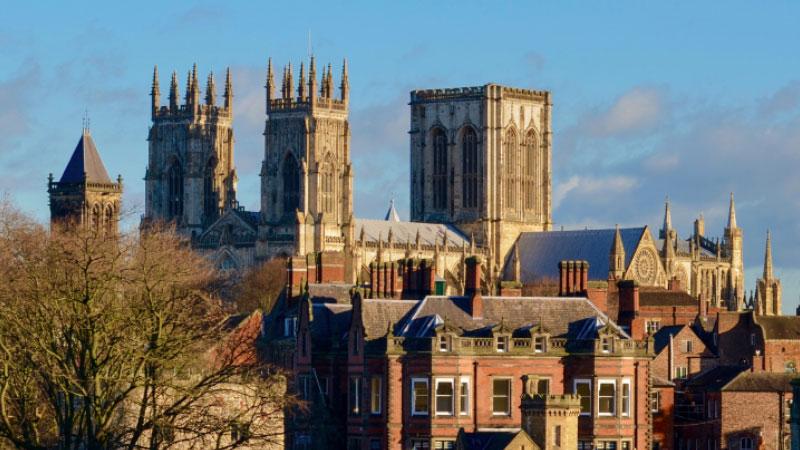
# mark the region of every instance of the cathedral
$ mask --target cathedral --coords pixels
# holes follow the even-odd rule
[[[234,159],[234,98],[230,70],[226,72],[222,97],[218,100],[215,75],[208,74],[202,98],[196,65],[188,73],[182,96],[176,71],[172,73],[167,104],[162,104],[158,70],[153,71],[145,209],[142,226],[157,222],[171,223],[222,270],[241,270],[275,257],[304,258],[310,267],[335,260],[347,284],[362,284],[370,275],[372,266],[414,259],[428,262],[443,293],[463,291],[467,258],[478,255],[482,262],[482,288],[493,292],[505,287],[524,288],[559,278],[559,261],[587,261],[589,281],[632,280],[642,286],[657,289],[675,285],[715,307],[734,311],[752,309],[763,315],[781,315],[781,288],[772,271],[771,238],[767,237],[763,277],[757,281],[753,294],[746,296],[742,251],[744,234],[737,224],[733,193],[730,198],[728,222],[720,237],[707,236],[702,215],[695,221],[692,235],[681,238],[672,225],[669,201],[665,207],[663,225],[655,237],[649,227],[584,230],[552,230],[552,101],[550,92],[489,84],[474,87],[414,90],[410,94],[410,221],[402,221],[391,203],[384,220],[355,218],[353,212],[353,168],[351,160],[350,89],[346,60],[336,82],[332,64],[318,66],[314,58],[300,63],[297,76],[291,64],[282,68],[279,86],[271,60],[266,69],[264,141],[259,211],[247,211],[236,201],[237,175]],[[47,184],[53,221],[68,218],[97,227],[116,227],[122,189],[121,179],[110,181],[89,131],[85,130],[60,181]]]

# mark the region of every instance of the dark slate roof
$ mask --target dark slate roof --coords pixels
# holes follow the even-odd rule
[[[668,346],[670,338],[675,336],[687,325],[677,325],[675,326],[665,326],[660,328],[653,336],[655,353],[660,353],[662,349]]]
[[[754,321],[764,329],[765,338],[769,340],[800,339],[800,317],[796,316],[756,316]]]
[[[640,306],[647,307],[647,306],[656,307],[667,306],[690,307],[697,307],[699,301],[684,291],[670,291],[662,288],[646,287],[640,287]]]
[[[461,436],[463,448],[466,450],[504,450],[521,431],[514,431],[502,430],[494,431],[485,430],[474,432],[464,432]]]
[[[792,392],[792,387],[790,382],[797,377],[796,373],[751,372],[750,372],[746,371],[741,373],[723,387],[722,391],[755,392]]]
[[[739,366],[718,366],[703,372],[691,378],[686,384],[686,386],[697,388],[709,391],[716,391],[722,388],[743,371],[747,369]]]
[[[609,256],[615,233],[615,229],[600,229],[594,230],[554,231],[540,232],[526,232],[521,234],[518,240],[522,283],[527,283],[543,278],[559,279],[558,262],[565,260],[585,260],[589,262],[589,279],[607,280],[609,271]],[[620,230],[626,256],[625,267],[629,266],[635,249],[637,248],[646,228],[624,228]],[[512,270],[512,265],[508,264],[506,270]]]
[[[235,209],[236,213],[244,220],[256,229],[260,221],[260,213],[256,211],[250,211]]]
[[[321,350],[329,349],[333,345],[341,343],[350,325],[352,314],[352,305],[341,305],[335,304],[323,303],[321,304],[313,304],[312,312],[313,316],[310,325],[312,341],[315,348]]]
[[[112,182],[104,166],[94,142],[87,129],[84,131],[58,183],[81,183],[85,181],[93,183],[112,183]]]
[[[362,314],[366,341],[383,338],[386,334],[391,322],[392,328],[406,316],[420,301],[414,300],[369,299],[365,299],[362,303]]]
[[[317,303],[328,303],[349,304],[351,297],[350,291],[353,285],[341,283],[323,283],[321,284],[309,284],[308,287],[310,297],[312,302]]]
[[[552,337],[565,337],[575,339],[594,339],[599,329],[609,323],[623,336],[628,336],[586,298],[530,297],[483,297],[483,318],[472,318],[471,313],[470,299],[462,297],[429,296],[422,300],[409,316],[395,328],[395,335],[410,337],[433,337],[435,327],[445,322],[450,326],[460,328],[465,336],[491,336],[492,327],[502,324],[511,330],[513,334],[518,336],[527,334],[530,328],[541,324]]]
[[[355,235],[358,240],[363,230],[365,241],[370,242],[377,242],[382,239],[386,243],[391,230],[394,243],[415,245],[417,233],[419,233],[421,245],[441,245],[446,232],[448,239],[448,246],[469,246],[469,239],[453,225],[430,223],[384,220],[363,219],[355,218]]]

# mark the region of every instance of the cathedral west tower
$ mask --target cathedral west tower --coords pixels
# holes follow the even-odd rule
[[[222,210],[235,205],[236,173],[233,158],[232,99],[233,95],[230,71],[227,72],[222,104],[217,104],[216,84],[213,74],[208,75],[203,103],[201,97],[196,65],[188,75],[184,103],[180,105],[180,97],[176,72],[172,74],[168,105],[161,106],[158,72],[156,67],[153,75],[151,112],[152,122],[148,136],[149,146],[148,164],[145,177],[146,185],[145,223],[153,221],[174,222],[181,233],[193,237],[198,236],[219,217]]]
[[[411,92],[411,221],[453,223],[468,235],[473,235],[478,244],[490,249],[495,267],[501,266],[521,232],[550,230],[552,224],[551,207],[551,100],[549,92],[506,87],[492,84],[482,86],[450,89],[415,90]]]
[[[262,259],[278,254],[298,255],[329,250],[342,250],[346,242],[352,241],[352,205],[353,173],[350,157],[350,131],[348,118],[349,86],[346,62],[343,66],[338,95],[336,97],[331,66],[323,67],[320,79],[313,56],[309,63],[307,80],[304,63],[300,64],[299,77],[296,87],[291,63],[284,69],[280,88],[276,83],[271,60],[268,65],[266,86],[266,99],[265,150],[261,173],[261,221],[257,246],[258,257]]]

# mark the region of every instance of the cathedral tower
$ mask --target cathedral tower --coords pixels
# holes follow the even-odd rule
[[[490,248],[495,265],[500,266],[521,232],[549,230],[551,226],[551,102],[550,92],[521,89],[490,84],[476,87],[411,91],[410,95],[411,119],[411,221],[453,223],[468,235],[474,234],[480,245]]]
[[[296,89],[292,64],[284,67],[279,96],[271,61],[267,64],[265,150],[261,173],[261,222],[257,247],[259,259],[282,253],[290,255],[329,250],[342,250],[344,243],[352,241],[352,198],[353,172],[350,159],[350,133],[348,117],[349,85],[346,61],[343,65],[338,97],[335,93],[331,64],[322,67],[322,75],[318,75],[315,59],[311,56],[306,80],[305,64],[301,62]]]
[[[116,233],[118,229],[122,188],[122,180],[119,175],[115,183],[109,177],[88,128],[85,127],[74,151],[59,181],[55,182],[51,173],[48,177],[48,190],[51,215],[51,222],[69,225],[89,226],[96,230]]]
[[[233,159],[232,100],[233,95],[230,70],[227,70],[222,105],[217,104],[216,84],[213,74],[208,75],[203,104],[200,100],[200,89],[196,66],[188,73],[184,103],[180,104],[177,74],[173,72],[171,81],[168,106],[161,106],[157,66],[154,71],[151,95],[152,125],[149,132],[149,156],[145,179],[146,183],[146,204],[145,221],[174,222],[180,232],[193,237],[198,235],[218,218],[222,210],[236,205],[235,194],[237,178]]]

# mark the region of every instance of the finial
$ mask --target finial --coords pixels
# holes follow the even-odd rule
[[[178,106],[179,92],[177,76],[177,72],[173,70],[172,75],[169,98],[170,108],[173,111],[177,110]]]
[[[286,98],[290,98],[292,97],[293,85],[293,80],[292,67],[291,60],[288,64],[287,69],[287,81],[286,94]]]
[[[340,88],[340,99],[343,101],[347,101],[349,98],[349,83],[347,63],[346,57],[343,61],[342,72],[342,76]]]
[[[729,215],[728,222],[728,229],[731,230],[737,228],[735,207],[734,194],[732,191],[730,194]]]
[[[232,107],[232,99],[233,95],[232,80],[231,71],[229,66],[226,70],[226,81],[224,97],[225,97],[224,102],[224,107],[229,111]]]
[[[216,91],[214,79],[213,72],[210,72],[208,76],[207,83],[206,96],[205,101],[207,105],[211,106],[215,105],[216,97]]]
[[[156,64],[154,67],[152,86],[151,91],[151,102],[152,116],[154,117],[158,110],[160,105],[160,92],[159,83],[158,68]]]
[[[82,120],[82,131],[84,135],[89,134],[90,128],[90,121],[87,108],[85,108],[84,114]]]
[[[302,102],[304,101],[306,96],[306,87],[305,70],[304,63],[305,62],[301,61],[300,70],[299,80],[297,90],[298,96]]]
[[[771,247],[771,234],[768,228],[767,233],[765,249],[765,255],[764,264],[763,277],[765,281],[771,280],[773,277],[773,267]]]

